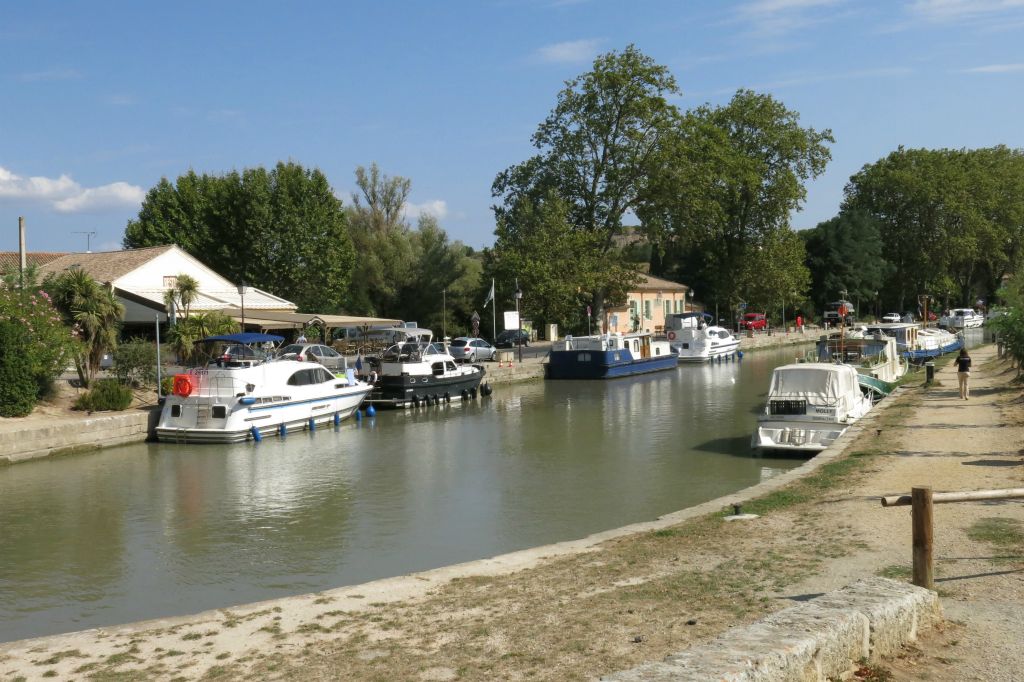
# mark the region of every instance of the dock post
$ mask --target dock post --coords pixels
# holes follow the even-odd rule
[[[934,589],[933,574],[933,503],[931,487],[913,487],[911,494],[912,521],[913,575],[913,584],[927,589]]]

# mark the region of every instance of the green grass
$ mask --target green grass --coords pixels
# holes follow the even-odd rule
[[[812,474],[759,498],[746,502],[743,506],[742,512],[763,515],[771,512],[784,510],[797,505],[809,502],[817,497],[823,492],[836,487],[867,466],[871,459],[879,453],[872,450],[856,451],[835,461],[825,464]],[[731,512],[723,512],[723,517]]]
[[[1007,548],[1012,547],[1024,547],[1024,525],[1020,520],[1004,518],[989,517],[977,520],[967,531],[968,537],[973,540],[990,544],[999,547]]]
[[[910,567],[902,565],[890,565],[878,571],[877,575],[894,580],[908,580],[912,575],[912,570]]]

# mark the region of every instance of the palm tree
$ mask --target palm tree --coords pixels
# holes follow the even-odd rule
[[[49,283],[53,300],[67,322],[72,324],[73,333],[79,342],[74,358],[77,371],[84,386],[89,388],[99,371],[103,355],[116,347],[120,322],[124,314],[124,306],[118,302],[111,287],[100,284],[84,271],[78,268],[65,272]]]
[[[187,319],[190,311],[190,307],[198,297],[199,291],[199,282],[193,277],[186,274],[180,274],[176,277],[177,281],[176,289],[178,301],[183,309],[185,319]]]

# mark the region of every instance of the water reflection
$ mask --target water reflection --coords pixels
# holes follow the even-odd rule
[[[0,468],[0,641],[200,610],[365,581],[571,538],[658,516],[751,485],[799,464],[798,460],[775,460],[752,456],[748,442],[774,366],[792,361],[793,350],[756,352],[741,363],[717,363],[611,382],[539,382],[498,389],[492,399],[392,413],[330,429],[232,446],[134,445],[85,456]]]

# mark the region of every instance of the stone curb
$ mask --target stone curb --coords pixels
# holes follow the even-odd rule
[[[919,631],[942,621],[941,609],[936,592],[883,578],[869,578],[768,616],[752,625],[732,630],[706,644],[669,656],[660,662],[646,664],[601,678],[610,682],[679,682],[717,680],[732,682],[821,681],[841,678],[850,672],[855,662],[864,659],[876,661],[883,656],[896,653],[906,643],[915,641]]]

